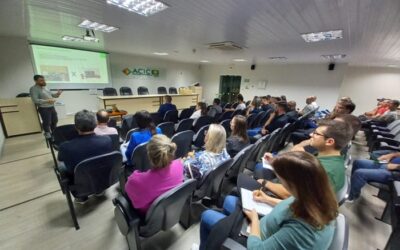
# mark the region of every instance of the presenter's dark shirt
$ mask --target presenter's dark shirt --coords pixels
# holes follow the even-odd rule
[[[161,105],[158,111],[160,118],[163,119],[166,112],[172,110],[177,110],[176,105],[170,103],[166,103]]]
[[[285,127],[284,126],[287,122],[288,124],[289,118],[286,114],[281,114],[283,115],[277,116],[272,120],[272,122],[265,128],[267,129],[269,133],[271,133],[275,130],[279,128]]]
[[[112,152],[113,150],[111,137],[107,136],[100,136],[93,133],[88,135],[80,135],[79,137],[61,144],[59,149],[58,160],[64,162],[67,170],[68,175],[73,176],[74,172],[75,166],[82,161],[88,158]]]

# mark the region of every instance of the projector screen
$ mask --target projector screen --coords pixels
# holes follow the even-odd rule
[[[36,74],[44,75],[48,88],[53,89],[79,89],[102,88],[111,86],[109,67],[108,53],[102,52],[97,52],[74,49],[49,46],[31,44],[31,48],[34,70]]]

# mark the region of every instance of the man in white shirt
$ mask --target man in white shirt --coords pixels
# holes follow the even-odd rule
[[[97,121],[97,126],[94,130],[95,134],[98,135],[107,135],[118,134],[116,128],[110,127],[108,127],[107,122],[108,124],[109,118],[108,113],[104,109],[100,110],[96,113]]]

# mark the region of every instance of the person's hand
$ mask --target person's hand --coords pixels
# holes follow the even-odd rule
[[[266,135],[268,132],[268,130],[264,128],[262,128],[261,133],[262,135]]]
[[[258,220],[258,215],[255,209],[251,209],[253,210],[245,210],[243,211],[246,216],[249,220],[251,222],[256,221],[254,220]]]
[[[387,155],[383,155],[378,158],[379,161],[385,161],[389,162],[393,157],[392,154],[385,154]]]
[[[255,190],[254,192],[253,190],[253,199],[254,201],[266,203],[266,199],[268,199],[268,195],[263,192],[259,190]]]
[[[400,164],[389,163],[388,165],[387,163],[387,169],[393,171],[391,170],[396,170],[400,168]]]
[[[60,96],[63,91],[64,90],[60,90],[60,88],[57,92],[57,95]]]
[[[55,103],[56,100],[54,99],[48,99],[47,102],[51,104]]]
[[[273,159],[273,157],[272,153],[268,152],[266,152],[263,157],[263,159],[269,163],[270,165]]]

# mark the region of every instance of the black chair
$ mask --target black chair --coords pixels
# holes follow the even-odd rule
[[[201,127],[198,131],[194,136],[193,139],[193,143],[194,149],[198,150],[202,148],[204,146],[205,142],[205,133],[207,129],[208,131],[209,125],[204,125],[206,126]]]
[[[272,109],[268,109],[270,110],[265,111],[264,116],[260,119],[259,123],[261,128],[262,127],[263,127],[267,121],[270,117],[270,116],[273,111]]]
[[[177,89],[174,87],[170,87],[169,90],[169,94],[178,94]]]
[[[157,89],[157,93],[160,94],[167,94],[167,89],[164,87],[158,87]]]
[[[30,97],[30,93],[20,93],[15,97],[17,98]]]
[[[116,221],[120,231],[126,238],[130,249],[141,250],[141,241],[140,237],[148,238],[154,235],[160,231],[165,231],[169,229],[179,222],[182,211],[186,202],[191,196],[196,186],[196,180],[188,180],[180,185],[166,192],[157,198],[152,204],[148,210],[144,218],[141,218],[132,206],[130,201],[123,196],[119,196],[113,200],[115,207],[114,212]]]
[[[162,133],[163,134],[169,137],[170,139],[174,134],[175,127],[174,129],[175,124],[172,122],[165,122],[158,124],[158,126],[157,127],[161,129]]]
[[[220,122],[227,119],[231,119],[232,117],[232,113],[233,115],[234,111],[226,111],[224,112],[219,116],[218,121],[220,121]]]
[[[250,171],[254,171],[254,169],[255,165],[259,162],[261,162],[261,159],[256,157],[260,156],[259,155],[260,151],[263,149],[270,138],[270,134],[269,134],[260,138],[254,143],[254,147],[253,148],[249,153],[249,158],[246,163],[246,168],[250,170]]]
[[[245,115],[246,111],[245,113],[245,110],[238,109],[238,110],[233,111],[232,115],[231,113],[231,118],[232,118],[237,115]]]
[[[161,115],[157,112],[153,112],[151,113],[150,114],[150,115],[155,125],[157,125],[162,122],[162,118],[164,118],[159,116]]]
[[[74,180],[70,180],[64,173],[57,169],[56,173],[61,180],[62,188],[66,196],[71,216],[76,230],[78,230],[79,226],[71,196],[71,194],[75,197],[80,198],[87,197],[90,195],[102,193],[105,190],[118,181],[118,178],[122,164],[122,156],[120,152],[116,151],[110,153],[89,158],[81,162],[75,167],[74,174]]]
[[[265,113],[266,112],[262,111],[258,113],[257,113],[254,119],[250,125],[250,127],[251,129],[260,127],[265,124],[261,124],[261,121],[265,114]]]
[[[223,126],[226,132],[227,136],[228,138],[228,136],[231,132],[231,128],[230,125],[231,119],[227,119],[222,121],[221,120],[220,125],[222,125]]]
[[[64,125],[56,127],[52,134],[52,144],[54,148],[54,149],[58,150],[60,145],[64,142],[67,141],[71,140],[78,137],[79,135],[78,131],[76,129],[74,124],[67,124],[69,125]]]
[[[115,88],[104,88],[103,91],[103,96],[118,96],[117,92]]]
[[[187,119],[183,119],[177,124],[176,133],[177,133],[188,130],[191,130],[192,126],[194,120],[190,118],[185,118]]]
[[[170,122],[177,123],[178,121],[178,111],[176,110],[170,110],[166,112],[163,118],[163,121],[166,122]]]
[[[248,158],[249,160],[250,155],[249,153],[251,152],[255,145],[254,144],[250,144],[252,145],[249,145],[240,151],[233,159],[234,160],[231,166],[228,170],[226,174],[226,177],[229,179],[233,179],[236,181],[238,174],[243,172],[244,169],[246,165]]]
[[[251,124],[252,126],[254,119],[255,121],[256,115],[257,114],[251,114],[247,117],[246,121],[247,123],[247,127],[250,128],[251,128]]]
[[[128,95],[133,95],[132,89],[129,87],[123,86],[125,87],[120,87],[119,91],[121,96]]]
[[[138,170],[143,172],[148,170],[151,168],[151,164],[147,154],[147,146],[148,142],[146,142],[138,145],[133,151],[131,157],[132,168],[131,169],[127,168],[128,172],[128,177],[132,171],[133,173],[133,170]]]
[[[129,130],[130,130],[137,127],[137,124],[135,119],[133,115],[126,115],[122,117],[121,127],[120,132],[121,138],[126,138],[126,136]]]
[[[179,116],[179,120],[190,118],[190,117],[193,113],[195,111],[191,108],[186,108],[182,110]]]
[[[112,142],[112,146],[113,150],[117,151],[120,150],[120,139],[118,134],[109,134],[111,135],[107,135],[111,138]]]
[[[138,94],[139,95],[148,95],[149,93],[148,88],[146,87],[141,86],[137,88]]]
[[[194,126],[193,127],[194,132],[200,131],[198,130],[206,125],[208,125],[212,123],[213,119],[212,117],[206,116],[202,116],[198,118]]]
[[[131,137],[131,135],[135,132],[137,132],[141,129],[137,128],[132,128],[134,129],[131,129],[127,132],[124,143],[126,143],[130,141]]]
[[[177,149],[175,153],[175,157],[176,159],[178,158],[185,157],[190,150],[191,152],[191,147],[194,134],[195,133],[191,130],[187,130],[185,131],[179,132],[174,135],[171,139],[177,146]]]
[[[232,104],[228,103],[226,103],[223,107],[223,109],[228,109],[232,108]]]
[[[236,108],[239,104],[240,103],[236,102],[232,104],[232,108],[235,109],[236,109]],[[246,106],[247,106],[247,105],[246,104]]]

